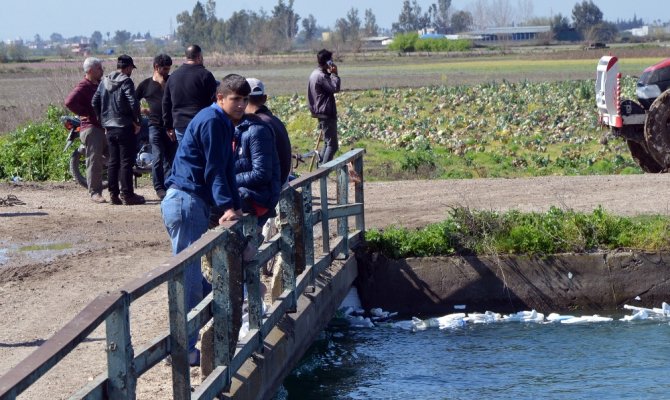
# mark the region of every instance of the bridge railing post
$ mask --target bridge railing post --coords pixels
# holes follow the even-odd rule
[[[337,168],[337,205],[340,206],[348,204],[348,189],[349,177],[346,165]],[[339,256],[344,259],[348,256],[348,234],[349,228],[347,215],[337,219],[337,229],[339,238],[343,241],[342,249],[343,249]]]
[[[263,301],[260,288],[260,266],[255,257],[249,260],[243,258],[244,274],[244,282],[247,292],[247,309],[249,321],[249,329],[260,329],[262,321]],[[249,245],[254,249],[258,249],[263,241],[262,236],[258,234],[257,218],[253,217],[247,219],[244,223],[244,229],[245,235],[249,240]],[[263,338],[259,336],[258,349],[262,350]]]
[[[295,272],[296,276],[301,274],[305,269],[313,266],[315,257],[314,250],[314,236],[313,231],[314,227],[313,216],[313,197],[311,183],[302,188],[300,192],[300,197],[294,200],[295,207],[291,212],[295,215],[295,219],[297,223],[293,226],[293,230],[298,247],[296,256]]]
[[[170,352],[172,375],[173,399],[190,399],[190,367],[188,357],[188,339],[187,316],[188,312],[186,300],[185,287],[185,266],[181,271],[168,281],[168,300],[170,337],[169,338]]]
[[[360,204],[364,204],[364,186],[363,163],[363,157],[358,157],[354,162],[354,168],[355,174],[359,177],[359,181],[355,183],[354,190],[354,202]],[[362,213],[355,215],[356,229],[362,232],[365,232],[365,226],[364,209],[360,212]]]
[[[214,367],[230,365],[234,353],[241,324],[242,315],[243,289],[241,252],[242,240],[239,234],[227,229],[223,234],[221,244],[216,246],[212,252],[213,315],[214,349]],[[230,382],[231,378],[230,371],[227,371],[226,379],[226,387]]]
[[[323,176],[325,177],[320,178],[320,203],[321,217],[322,239],[322,250],[325,254],[330,251],[329,214],[328,203],[327,176]]]
[[[303,256],[303,263],[306,250],[304,240],[304,217],[303,208],[304,195],[289,187],[282,192],[279,203],[280,207],[280,256],[281,262],[280,269],[282,276],[282,285],[283,291],[290,290],[292,294],[288,300],[290,304],[289,310],[295,313],[297,305],[297,293],[295,293],[296,283],[296,273],[299,255]],[[296,240],[295,230],[302,231],[301,240]]]
[[[130,301],[128,294],[124,292],[123,300],[110,315],[106,318],[107,362],[109,380],[107,389],[109,398],[113,400],[119,399],[135,399],[136,393],[136,376],[134,366],[134,353],[131,340],[130,329],[129,309]]]

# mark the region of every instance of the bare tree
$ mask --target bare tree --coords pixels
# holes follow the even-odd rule
[[[500,27],[509,26],[514,23],[514,9],[509,0],[492,0],[492,4],[487,13],[489,17],[490,23],[495,27]]]
[[[534,17],[534,9],[532,0],[518,0],[517,11],[517,21],[521,23],[528,24]]]
[[[468,11],[472,18],[472,26],[478,29],[482,29],[486,28],[490,26],[488,0],[476,0],[468,6]]]
[[[472,16],[474,27],[481,29],[489,27],[497,27],[510,26],[521,20],[519,13],[513,6],[510,0],[475,0],[469,5],[468,10]],[[523,16],[532,15],[532,0],[519,0],[519,4],[522,10]],[[515,16],[519,19],[515,21]]]
[[[468,30],[472,27],[473,23],[473,19],[471,13],[467,11],[458,11],[453,13],[450,20],[451,25],[451,29],[456,33],[464,32]]]
[[[311,13],[307,18],[303,19],[302,22],[303,29],[305,41],[308,42],[316,38],[317,30],[317,23],[315,18]]]
[[[363,28],[365,36],[377,36],[379,32],[379,27],[376,22],[376,18],[372,10],[373,9],[366,9],[365,11],[364,24],[364,28]]]

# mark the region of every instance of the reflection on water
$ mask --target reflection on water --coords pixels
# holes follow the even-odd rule
[[[617,315],[614,322],[583,325],[537,324],[506,324],[472,325],[456,329],[413,332],[383,327],[343,331],[326,331],[314,344],[300,364],[284,382],[284,387],[277,398],[290,399],[519,399],[605,399],[620,398],[653,399],[668,398],[670,389],[670,352],[667,348],[670,331],[669,322],[649,321],[620,322]]]

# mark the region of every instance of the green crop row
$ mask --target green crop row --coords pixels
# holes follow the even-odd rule
[[[604,131],[597,125],[593,80],[556,82],[494,82],[468,86],[436,86],[417,88],[369,90],[338,93],[340,149],[345,150],[356,147],[366,147],[365,173],[366,179],[374,180],[493,177],[517,177],[551,175],[622,174],[641,172],[630,156],[625,143],[619,140],[610,140],[606,145],[599,142]],[[0,137],[0,179],[5,180],[17,176],[25,180],[67,180],[67,155],[62,152],[66,131],[57,120],[64,110],[51,106],[44,121],[29,124]],[[304,96],[293,95],[272,97],[270,107],[287,125],[295,152],[306,152],[315,146],[316,122],[310,116]],[[626,88],[635,88],[632,80],[621,85]],[[632,98],[632,92],[623,94]]]
[[[419,88],[369,90],[341,93],[338,97],[340,148],[366,147],[366,177],[373,179],[508,177],[557,175],[641,173],[623,141],[613,140],[601,145],[600,140],[605,131],[597,123],[593,79],[557,82],[494,82],[468,86],[438,86]],[[310,119],[303,96],[273,97],[271,107],[288,125],[293,140],[301,149],[313,145],[316,123]],[[634,88],[636,84],[624,81],[623,87]],[[632,92],[623,94],[632,98]]]
[[[588,214],[553,207],[544,213],[523,213],[515,210],[502,213],[491,211],[476,211],[465,208],[453,208],[447,220],[415,230],[395,226],[382,230],[371,230],[366,232],[367,247],[372,251],[379,251],[390,257],[395,258],[459,255],[525,254],[545,255],[563,253],[579,253],[618,248],[631,248],[650,251],[670,250],[670,218],[665,216],[622,217],[609,214],[600,207]]]

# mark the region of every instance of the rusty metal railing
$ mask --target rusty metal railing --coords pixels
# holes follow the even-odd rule
[[[171,355],[173,399],[212,399],[227,388],[235,371],[255,352],[262,351],[263,339],[285,314],[295,310],[298,296],[338,257],[347,257],[350,246],[361,239],[364,231],[363,149],[356,149],[291,182],[282,192],[280,200],[280,233],[259,247],[257,254],[250,262],[242,262],[241,254],[256,223],[254,216],[232,223],[228,223],[208,232],[185,250],[146,274],[116,290],[98,296],[65,326],[24,360],[0,378],[0,400],[14,399],[44,375],[104,322],[106,329],[107,370],[73,395],[75,399],[134,399],[138,378],[166,357]],[[169,331],[139,349],[134,348],[130,333],[129,307],[135,301],[164,283],[168,285]],[[214,370],[192,393],[188,355],[188,335],[203,327],[209,320],[213,320],[214,338]],[[212,293],[189,313],[184,292],[185,284],[184,269],[191,262],[206,257],[212,265]],[[279,253],[281,257],[283,292],[266,313],[262,313],[260,267]],[[249,333],[237,343],[238,316],[242,305],[237,295],[240,283],[233,272],[245,270],[245,282],[248,289]],[[336,172],[336,200],[333,206],[328,205],[328,176]],[[315,259],[314,226],[321,223],[322,253]],[[349,171],[351,167],[360,178],[354,185],[354,202],[349,202]],[[319,201],[315,202],[311,186],[319,182]],[[329,220],[337,220],[337,231],[331,239]],[[349,217],[355,218],[355,229],[349,228]]]

